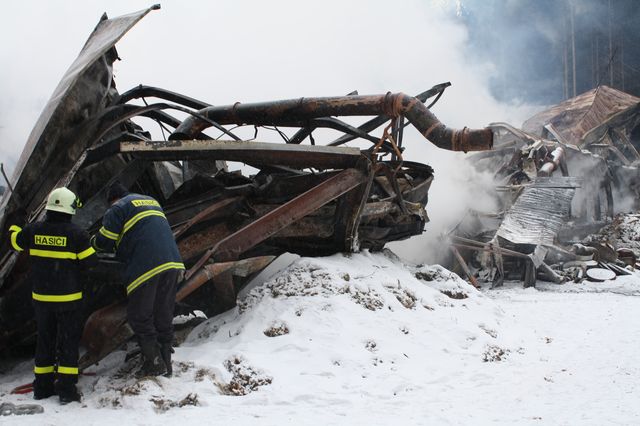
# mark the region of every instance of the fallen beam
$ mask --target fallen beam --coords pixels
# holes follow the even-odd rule
[[[347,169],[273,210],[220,241],[212,248],[187,272],[186,277],[190,277],[197,271],[213,256],[216,261],[227,261],[235,259],[242,253],[255,246],[286,227],[364,182],[367,177],[362,171],[355,169]]]
[[[472,286],[476,288],[480,288],[480,287],[476,279],[473,275],[467,264],[457,249],[452,245],[449,247],[457,260],[459,264],[467,276]]]
[[[311,167],[325,169],[339,169],[353,167],[361,157],[360,149],[354,148],[318,146],[294,145],[274,143],[219,140],[172,140],[168,141],[143,141],[119,142],[119,152],[131,154],[135,158],[154,160],[182,160],[211,159],[242,162],[244,163],[278,165],[302,168]]]

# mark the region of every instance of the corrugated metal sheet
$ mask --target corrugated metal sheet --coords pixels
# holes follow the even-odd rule
[[[572,177],[553,177],[549,178],[538,178],[533,185],[525,189],[506,215],[496,234],[512,243],[519,244],[548,245],[553,244],[556,236],[569,214],[572,199],[574,195],[576,186],[580,185],[579,179]]]
[[[522,126],[523,130],[537,135],[542,136],[544,125],[551,124],[569,144],[580,146],[583,136],[588,132],[616,114],[640,104],[640,98],[606,86],[600,86],[574,98],[570,99],[537,114],[526,121]]]
[[[578,188],[582,186],[583,178],[577,177],[537,177],[533,185],[531,186],[538,188]]]

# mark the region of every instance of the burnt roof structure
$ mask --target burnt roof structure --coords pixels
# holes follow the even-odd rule
[[[541,112],[528,119],[523,123],[522,130],[544,138],[552,139],[557,138],[561,142],[580,147],[600,141],[604,133],[603,127],[628,127],[629,133],[638,126],[638,108],[640,104],[640,98],[610,87],[602,85]]]
[[[611,222],[616,212],[625,209],[638,210],[640,195],[640,98],[606,86],[601,86],[536,114],[524,122],[521,130],[504,123],[491,124],[496,136],[494,150],[472,155],[474,168],[494,173],[497,185],[495,195],[499,209],[483,218],[477,212],[466,218],[451,232],[452,250],[462,269],[475,281],[479,273],[496,285],[500,285],[505,277],[522,279],[526,285],[534,285],[538,275],[547,280],[558,282],[573,278],[578,271],[582,280],[586,277],[586,259],[597,265],[594,258],[603,262],[600,266],[614,270],[618,275],[628,273],[614,251],[590,239],[590,235]],[[594,247],[584,249],[585,245],[593,243]],[[565,272],[563,264],[571,265]]]

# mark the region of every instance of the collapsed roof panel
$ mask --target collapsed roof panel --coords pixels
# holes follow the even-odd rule
[[[550,124],[560,135],[563,140],[567,143],[580,147],[585,134],[617,114],[640,104],[640,98],[606,86],[600,86],[574,98],[570,99],[537,114],[525,121],[522,127],[524,131],[543,137],[547,134],[545,127]]]
[[[138,12],[107,20],[106,13],[102,18],[80,52],[59,83],[34,126],[16,165],[12,181],[13,191],[7,191],[0,204],[0,228],[4,229],[5,221],[18,209],[28,212],[33,211],[64,173],[80,156],[90,140],[73,138],[73,131],[105,106],[112,87],[112,63],[118,57],[113,45],[150,11],[159,8],[155,6]],[[41,173],[45,168],[48,173]],[[58,167],[50,167],[53,163]]]

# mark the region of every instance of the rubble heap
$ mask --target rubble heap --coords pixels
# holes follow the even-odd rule
[[[440,84],[414,97],[402,94],[305,98],[260,103],[217,106],[165,89],[140,85],[122,93],[115,88],[112,64],[119,57],[114,44],[145,15],[159,6],[109,20],[105,14],[50,98],[30,135],[0,205],[0,228],[4,236],[11,224],[21,225],[41,219],[46,196],[54,187],[69,186],[85,203],[73,221],[95,233],[106,208],[105,191],[116,179],[135,192],[146,193],[161,201],[188,271],[177,295],[179,313],[200,310],[211,316],[235,306],[237,291],[278,255],[287,252],[312,255],[382,249],[386,243],[420,234],[428,220],[425,208],[434,171],[427,165],[404,160],[402,143],[403,129],[410,124],[437,147],[465,152],[492,148],[494,133],[491,128],[454,130],[441,123],[429,110],[450,83]],[[88,320],[83,341],[89,352],[80,362],[84,367],[100,359],[132,335],[124,321],[124,295],[119,280],[117,260],[103,257],[98,268],[90,273],[85,294]],[[13,252],[5,239],[0,247],[0,350],[32,341],[35,330],[26,275],[26,255]],[[252,126],[257,133],[266,126],[282,135],[283,144],[243,140],[233,132],[234,126]],[[143,116],[157,122],[164,137],[158,141],[132,119]],[[329,128],[342,133],[338,139],[323,142],[314,138],[314,129]],[[227,161],[241,162],[258,170],[256,175],[228,171]],[[345,116],[373,116],[357,128],[341,119]],[[343,146],[354,139],[365,145],[364,149]],[[218,139],[207,135],[210,130],[222,134]],[[371,133],[384,124],[382,134]],[[287,134],[281,128],[294,129]]]
[[[520,130],[503,122],[490,125],[496,136],[493,150],[470,156],[474,168],[494,174],[497,185],[492,195],[497,200],[498,210],[490,213],[471,212],[450,232],[451,248],[454,256],[449,260],[475,283],[480,279],[499,287],[505,278],[523,280],[525,286],[534,286],[537,278],[558,283],[624,275],[637,266],[638,247],[635,216],[613,216],[617,211],[638,210],[640,174],[640,99],[607,86],[602,86],[541,112],[526,121]]]

